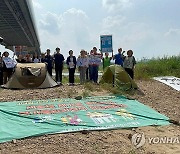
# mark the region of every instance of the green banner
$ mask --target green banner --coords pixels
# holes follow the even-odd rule
[[[36,136],[36,135],[57,133],[74,132],[84,130],[101,130],[123,128],[135,127],[153,125],[165,125],[169,124],[167,117],[142,104],[135,100],[129,100],[122,96],[101,96],[97,97],[89,97],[85,99],[80,100],[70,99],[60,99],[38,100],[21,101],[11,102],[0,102],[0,142],[4,142],[31,136]]]

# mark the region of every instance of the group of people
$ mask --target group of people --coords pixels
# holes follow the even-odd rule
[[[133,51],[128,49],[126,57],[124,54],[125,51],[122,52],[122,48],[119,48],[117,54],[113,55],[113,51],[111,56],[109,58],[109,54],[110,53],[106,52],[104,57],[103,58],[103,54],[100,50],[99,54],[96,47],[93,47],[91,51],[88,53],[87,51],[83,50],[80,51],[80,55],[76,58],[73,54],[73,50],[69,50],[69,55],[66,60],[65,60],[64,56],[60,53],[60,48],[56,47],[56,53],[52,56],[50,53],[50,49],[46,49],[46,54],[42,53],[40,59],[37,54],[36,52],[33,56],[27,55],[26,56],[18,55],[16,62],[21,63],[46,63],[48,73],[52,76],[52,74],[53,64],[55,67],[55,81],[60,83],[58,84],[62,84],[62,74],[64,66],[64,62],[65,64],[66,62],[69,73],[69,83],[70,85],[74,85],[75,81],[75,71],[77,67],[80,74],[80,84],[84,84],[88,80],[93,82],[97,84],[98,82],[98,72],[99,66],[102,62],[104,71],[107,67],[111,65],[111,60],[115,60],[115,64],[123,66],[125,70],[133,80],[134,76],[134,67],[136,63],[136,61],[133,55]],[[9,56],[8,58],[9,54],[8,52],[4,52],[2,56],[0,56],[0,76],[1,84],[5,84],[8,80],[12,74],[13,70],[13,66],[12,64],[10,68],[7,64],[7,58],[10,59]],[[2,78],[3,75],[3,80]]]
[[[122,48],[119,48],[117,54],[113,55],[113,51],[111,57],[109,57],[109,53],[107,52],[105,53],[105,57],[103,57],[103,53],[102,52],[98,53],[96,47],[93,47],[89,54],[85,50],[81,50],[80,53],[79,58],[78,56],[77,60],[75,56],[73,56],[73,52],[71,49],[69,52],[69,56],[67,59],[66,63],[68,67],[69,73],[69,82],[72,86],[74,83],[74,73],[77,66],[80,73],[80,83],[82,84],[89,80],[95,83],[98,83],[98,73],[99,65],[101,64],[101,60],[102,60],[103,68],[103,70],[107,69],[105,68],[111,65],[111,60],[115,60],[115,64],[120,65],[121,65],[133,80],[134,76],[134,67],[136,63],[135,57],[133,56],[133,52],[132,50],[128,50],[127,52],[127,56],[123,55],[125,51],[122,52]]]
[[[108,52],[105,52],[105,57],[103,57],[103,52],[97,53],[97,49],[98,48],[94,47],[93,48],[90,52],[90,54],[88,54],[85,50],[81,50],[80,55],[77,59],[77,66],[79,70],[80,74],[80,83],[82,83],[82,84],[87,80],[94,81],[92,82],[97,83],[98,81],[98,72],[99,66],[101,63],[101,61],[102,59],[103,69],[104,70],[109,66],[111,65],[111,60],[115,60],[115,64],[120,65],[122,66],[132,79],[134,79],[134,67],[136,63],[135,57],[133,56],[133,52],[132,50],[128,50],[127,52],[127,56],[124,55],[125,51],[122,52],[122,48],[119,48],[117,54],[113,55],[113,51],[112,50],[112,55],[110,58]],[[73,75],[70,75],[69,78],[74,77]],[[69,65],[68,62],[70,61],[67,61],[67,65]],[[71,72],[69,68],[69,75],[70,73]],[[72,56],[71,54],[70,57]],[[75,63],[74,64],[75,66]]]
[[[36,52],[32,57],[30,54],[24,55],[19,54],[15,60],[9,57],[9,53],[6,51],[1,55],[0,53],[0,85],[4,84],[8,83],[7,82],[10,78],[13,73],[15,67],[17,63],[33,63],[46,62],[47,64],[47,68],[50,75],[52,76],[52,63],[53,59],[51,55],[50,54],[50,50],[47,50],[47,52],[46,57],[44,53],[44,59],[42,58],[38,58],[38,56]]]
[[[136,62],[134,55],[133,57],[133,52],[132,50],[128,50],[127,53],[126,57],[124,54],[126,52],[121,50],[123,49],[121,48],[119,48],[118,51],[118,53],[114,55],[113,56],[113,51],[112,54],[112,58],[111,56],[110,58],[108,53],[105,53],[105,57],[101,60],[103,60],[103,69],[104,69],[111,64],[110,63],[110,62],[112,59],[115,60],[115,64],[122,66],[132,79],[134,79],[134,69]]]

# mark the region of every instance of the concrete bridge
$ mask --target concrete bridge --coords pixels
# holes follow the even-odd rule
[[[4,41],[0,43],[10,50],[13,50],[13,46],[27,46],[28,50],[31,51],[35,51],[40,53],[40,45],[36,27],[34,18],[32,8],[31,0],[0,0],[0,37],[2,37]]]

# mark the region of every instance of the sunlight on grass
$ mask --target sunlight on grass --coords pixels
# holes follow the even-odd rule
[[[141,61],[142,62],[137,63],[135,70],[135,78],[138,79],[149,79],[153,77],[160,76],[173,76],[180,77],[180,56],[171,56],[173,57],[168,57],[153,59],[150,60],[145,62]]]

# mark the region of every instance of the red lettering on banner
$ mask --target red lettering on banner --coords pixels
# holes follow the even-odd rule
[[[90,109],[95,110],[103,110],[112,109],[119,108],[119,106],[113,105],[108,105],[106,106],[89,106]]]
[[[79,102],[74,104],[76,104],[76,106],[85,106],[81,103]]]
[[[93,102],[86,102],[87,105],[103,105],[101,104],[108,105],[117,105],[118,107],[118,104],[114,102],[95,102],[91,101]],[[121,103],[121,105],[122,105],[122,104]]]
[[[93,105],[98,104],[98,102],[86,102],[87,105]]]
[[[19,112],[19,115],[30,115],[30,112],[26,111],[22,112]]]
[[[72,106],[74,107],[75,106],[84,106],[82,103],[78,102],[79,103],[75,103],[63,104],[58,104],[58,107],[60,108],[64,107],[63,108],[73,107]]]
[[[36,106],[28,106],[27,105],[26,110],[35,109],[36,109]]]
[[[46,107],[43,105],[38,105],[40,106],[36,106],[36,109],[44,109]]]
[[[52,104],[48,105],[45,105],[45,108],[54,108],[56,107]]]
[[[41,114],[41,110],[37,110],[31,113],[33,113],[33,115]]]
[[[49,105],[48,103],[47,105],[43,105],[33,106],[28,106],[27,105],[26,110],[37,109],[41,109],[50,108],[54,108],[56,107],[52,104]]]
[[[89,110],[85,107],[79,107],[77,108],[80,112],[80,110],[84,111],[86,111]]]

